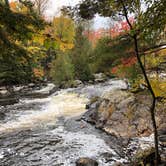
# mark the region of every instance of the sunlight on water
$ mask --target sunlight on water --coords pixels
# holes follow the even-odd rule
[[[57,95],[58,96],[54,96],[51,98],[47,98],[44,100],[42,99],[37,99],[38,102],[42,101],[41,102],[45,101],[49,102],[40,110],[36,111],[31,111],[27,114],[22,113],[21,116],[18,112],[18,118],[16,119],[3,124],[2,122],[0,125],[0,133],[9,132],[10,132],[21,129],[29,129],[38,126],[46,124],[51,122],[52,121],[56,121],[57,117],[64,116],[76,116],[81,114],[85,112],[85,105],[87,101],[88,100],[84,97],[80,97],[76,94],[72,93],[62,92]],[[26,100],[21,102],[30,103],[33,101],[31,100]],[[32,100],[35,101],[37,101],[36,100]]]

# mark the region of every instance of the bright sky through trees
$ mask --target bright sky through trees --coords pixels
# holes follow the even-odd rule
[[[50,4],[48,10],[46,12],[47,16],[52,17],[59,14],[59,11],[62,6],[73,5],[71,6],[78,4],[80,0],[50,0]],[[97,16],[95,19],[94,24],[94,28],[97,29],[101,27],[107,27],[108,25],[108,20],[106,18],[102,18]]]
[[[45,13],[48,18],[48,19],[52,19],[55,16],[59,15],[60,8],[63,6],[67,6],[70,5],[70,6],[72,5],[73,6],[79,3],[80,0],[50,0],[50,4],[49,2],[48,8]],[[109,22],[108,19],[97,16],[94,20],[94,28],[96,29],[104,27],[108,27]],[[13,1],[17,1],[15,0],[9,0],[10,2]]]

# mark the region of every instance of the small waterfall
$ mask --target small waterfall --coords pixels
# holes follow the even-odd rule
[[[52,95],[47,98],[41,99],[23,99],[17,104],[6,107],[7,113],[5,121],[0,121],[0,157],[2,165],[11,166],[18,166],[29,165],[40,166],[38,165],[47,166],[59,165],[68,166],[74,166],[76,160],[80,157],[91,157],[98,161],[99,166],[109,166],[118,161],[122,162],[126,162],[127,158],[119,155],[121,151],[121,147],[119,148],[120,141],[95,129],[95,127],[81,120],[77,121],[74,118],[82,114],[86,111],[85,106],[91,97],[95,96],[99,96],[108,91],[115,89],[126,89],[127,87],[125,82],[120,80],[110,80],[106,82],[94,85],[87,85],[83,87],[61,90]]]
[[[24,100],[22,100],[20,104],[24,105],[36,103],[39,104],[43,102],[46,104],[39,110],[33,110],[17,112],[15,116],[16,116],[16,118],[5,123],[0,123],[0,133],[12,132],[16,130],[26,129],[30,129],[39,126],[46,125],[51,122],[55,123],[56,119],[61,116],[63,116],[70,117],[79,115],[85,112],[85,105],[88,100],[84,97],[74,93],[67,93],[64,89],[64,91],[59,92],[59,94],[45,99]]]

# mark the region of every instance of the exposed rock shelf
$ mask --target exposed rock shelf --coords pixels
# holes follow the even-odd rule
[[[88,110],[85,114],[83,118],[83,119],[96,125],[97,128],[101,128],[107,132],[114,135],[122,137],[126,137],[128,138],[140,136],[149,136],[153,131],[151,120],[151,118],[149,110],[151,101],[150,99],[147,95],[143,94],[138,94],[136,95],[124,90],[113,90],[108,92],[107,92],[100,97],[95,98],[97,97],[92,98],[90,103],[87,106]],[[163,129],[166,125],[166,116],[164,108],[160,109],[158,107],[156,117],[157,121],[157,125],[159,129]]]

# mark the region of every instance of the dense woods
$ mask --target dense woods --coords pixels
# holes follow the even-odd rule
[[[68,8],[62,10],[61,16],[54,18],[52,22],[48,22],[43,16],[43,12],[48,6],[48,1],[13,1],[9,3],[8,1],[1,1],[1,49],[1,59],[2,63],[1,68],[1,84],[17,84],[36,81],[41,81],[45,78],[56,80],[56,71],[59,72],[55,65],[57,61],[62,61],[65,57],[67,64],[71,69],[70,75],[66,81],[71,79],[79,79],[83,81],[87,81],[92,78],[93,80],[92,73],[104,72],[107,75],[111,76],[128,77],[133,82],[135,82],[141,79],[140,72],[135,55],[134,42],[131,38],[136,32],[139,41],[138,44],[140,55],[140,57],[144,63],[147,72],[161,72],[164,68],[164,49],[159,46],[165,43],[165,34],[164,9],[162,9],[162,1],[151,6],[149,0],[144,7],[148,10],[143,13],[141,4],[133,3],[130,7],[129,13],[135,13],[134,16],[128,16],[128,20],[125,20],[125,15],[123,15],[123,5],[120,10],[115,7],[119,4],[115,4],[114,8],[105,9],[104,5],[107,5],[107,1],[102,3],[86,1],[80,5],[79,10],[72,10],[72,15]],[[112,17],[112,13],[115,18],[113,25],[111,23],[110,27],[104,30],[103,34],[97,35],[93,29],[89,30],[88,20],[83,20],[79,18],[79,13],[84,18],[91,19],[95,13],[89,13],[88,7],[90,7],[89,2],[92,6],[93,4],[94,12],[98,12],[102,15]],[[155,7],[157,11],[159,10],[164,13],[155,13],[155,15],[149,16],[149,14]],[[155,20],[151,22],[160,22],[159,25],[150,25],[148,17]],[[132,26],[133,31],[130,31],[130,26]],[[120,22],[118,19],[122,14]],[[146,21],[145,23],[144,17],[146,17]],[[26,81],[24,75],[24,74],[26,74]],[[129,5],[126,2],[124,5]]]

